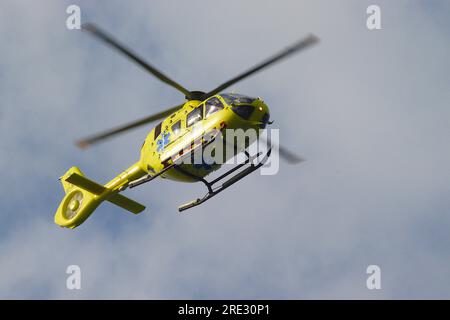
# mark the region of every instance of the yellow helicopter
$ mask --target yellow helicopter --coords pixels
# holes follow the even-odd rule
[[[60,179],[66,194],[56,212],[54,221],[57,225],[68,228],[74,228],[83,223],[102,202],[106,200],[137,215],[146,208],[141,204],[119,193],[128,188],[132,188],[159,177],[185,182],[203,182],[208,190],[206,195],[179,207],[180,212],[201,204],[262,166],[270,156],[272,143],[264,155],[254,162],[261,154],[250,156],[246,149],[255,140],[233,145],[233,152],[225,156],[224,162],[242,152],[247,159],[210,182],[204,178],[221,167],[220,163],[208,164],[183,161],[192,157],[196,150],[201,149],[217,140],[219,136],[227,143],[221,134],[226,130],[244,130],[253,129],[257,132],[256,139],[260,139],[259,132],[271,123],[269,109],[262,99],[233,93],[222,93],[223,90],[268,66],[318,42],[318,37],[310,35],[245,72],[220,85],[209,92],[195,91],[188,90],[159,71],[116,40],[93,24],[84,24],[82,29],[119,51],[159,79],[184,94],[187,101],[158,113],[76,142],[81,149],[120,133],[162,119],[160,123],[150,131],[141,148],[140,159],[134,164],[103,186],[85,177],[77,167],[70,168]],[[303,160],[293,153],[282,147],[276,146],[280,156],[293,164]]]

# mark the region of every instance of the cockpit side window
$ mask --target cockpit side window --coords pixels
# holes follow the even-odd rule
[[[188,114],[186,120],[186,127],[189,127],[193,125],[199,121],[202,120],[203,114],[203,103],[202,105],[196,108],[189,113]]]
[[[154,140],[156,140],[159,135],[160,135],[162,126],[162,122],[160,123],[155,127],[154,136]]]
[[[233,112],[234,112],[242,118],[246,120],[248,120],[252,114],[255,108],[253,105],[236,105],[238,106],[234,106],[231,108]]]
[[[206,101],[205,106],[205,118],[207,118],[212,114],[224,108],[223,104],[217,97],[213,97]]]

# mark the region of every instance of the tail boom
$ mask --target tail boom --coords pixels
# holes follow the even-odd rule
[[[55,223],[63,227],[70,228],[74,228],[83,223],[102,202],[106,200],[135,214],[142,212],[146,208],[143,205],[120,194],[119,189],[130,182],[146,174],[140,167],[139,163],[137,163],[103,186],[85,177],[81,171],[76,167],[70,168],[60,179],[66,194],[59,206],[55,215]]]

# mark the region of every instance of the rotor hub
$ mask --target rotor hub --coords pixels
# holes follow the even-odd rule
[[[205,95],[205,92],[201,91],[190,91],[188,96],[184,97],[188,100],[203,100],[203,96]]]

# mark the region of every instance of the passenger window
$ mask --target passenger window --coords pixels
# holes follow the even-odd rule
[[[221,101],[216,97],[213,97],[206,101],[205,106],[205,118],[206,118],[212,114],[224,108],[224,107]]]
[[[200,106],[196,108],[187,115],[186,122],[186,127],[189,127],[193,125],[202,119],[203,109],[203,105]]]
[[[174,124],[172,125],[171,129],[174,135],[174,136],[178,136],[181,130],[181,122],[180,120],[178,121]]]
[[[154,136],[154,140],[156,140],[158,136],[159,136],[161,132],[162,122],[160,123],[155,127]]]

